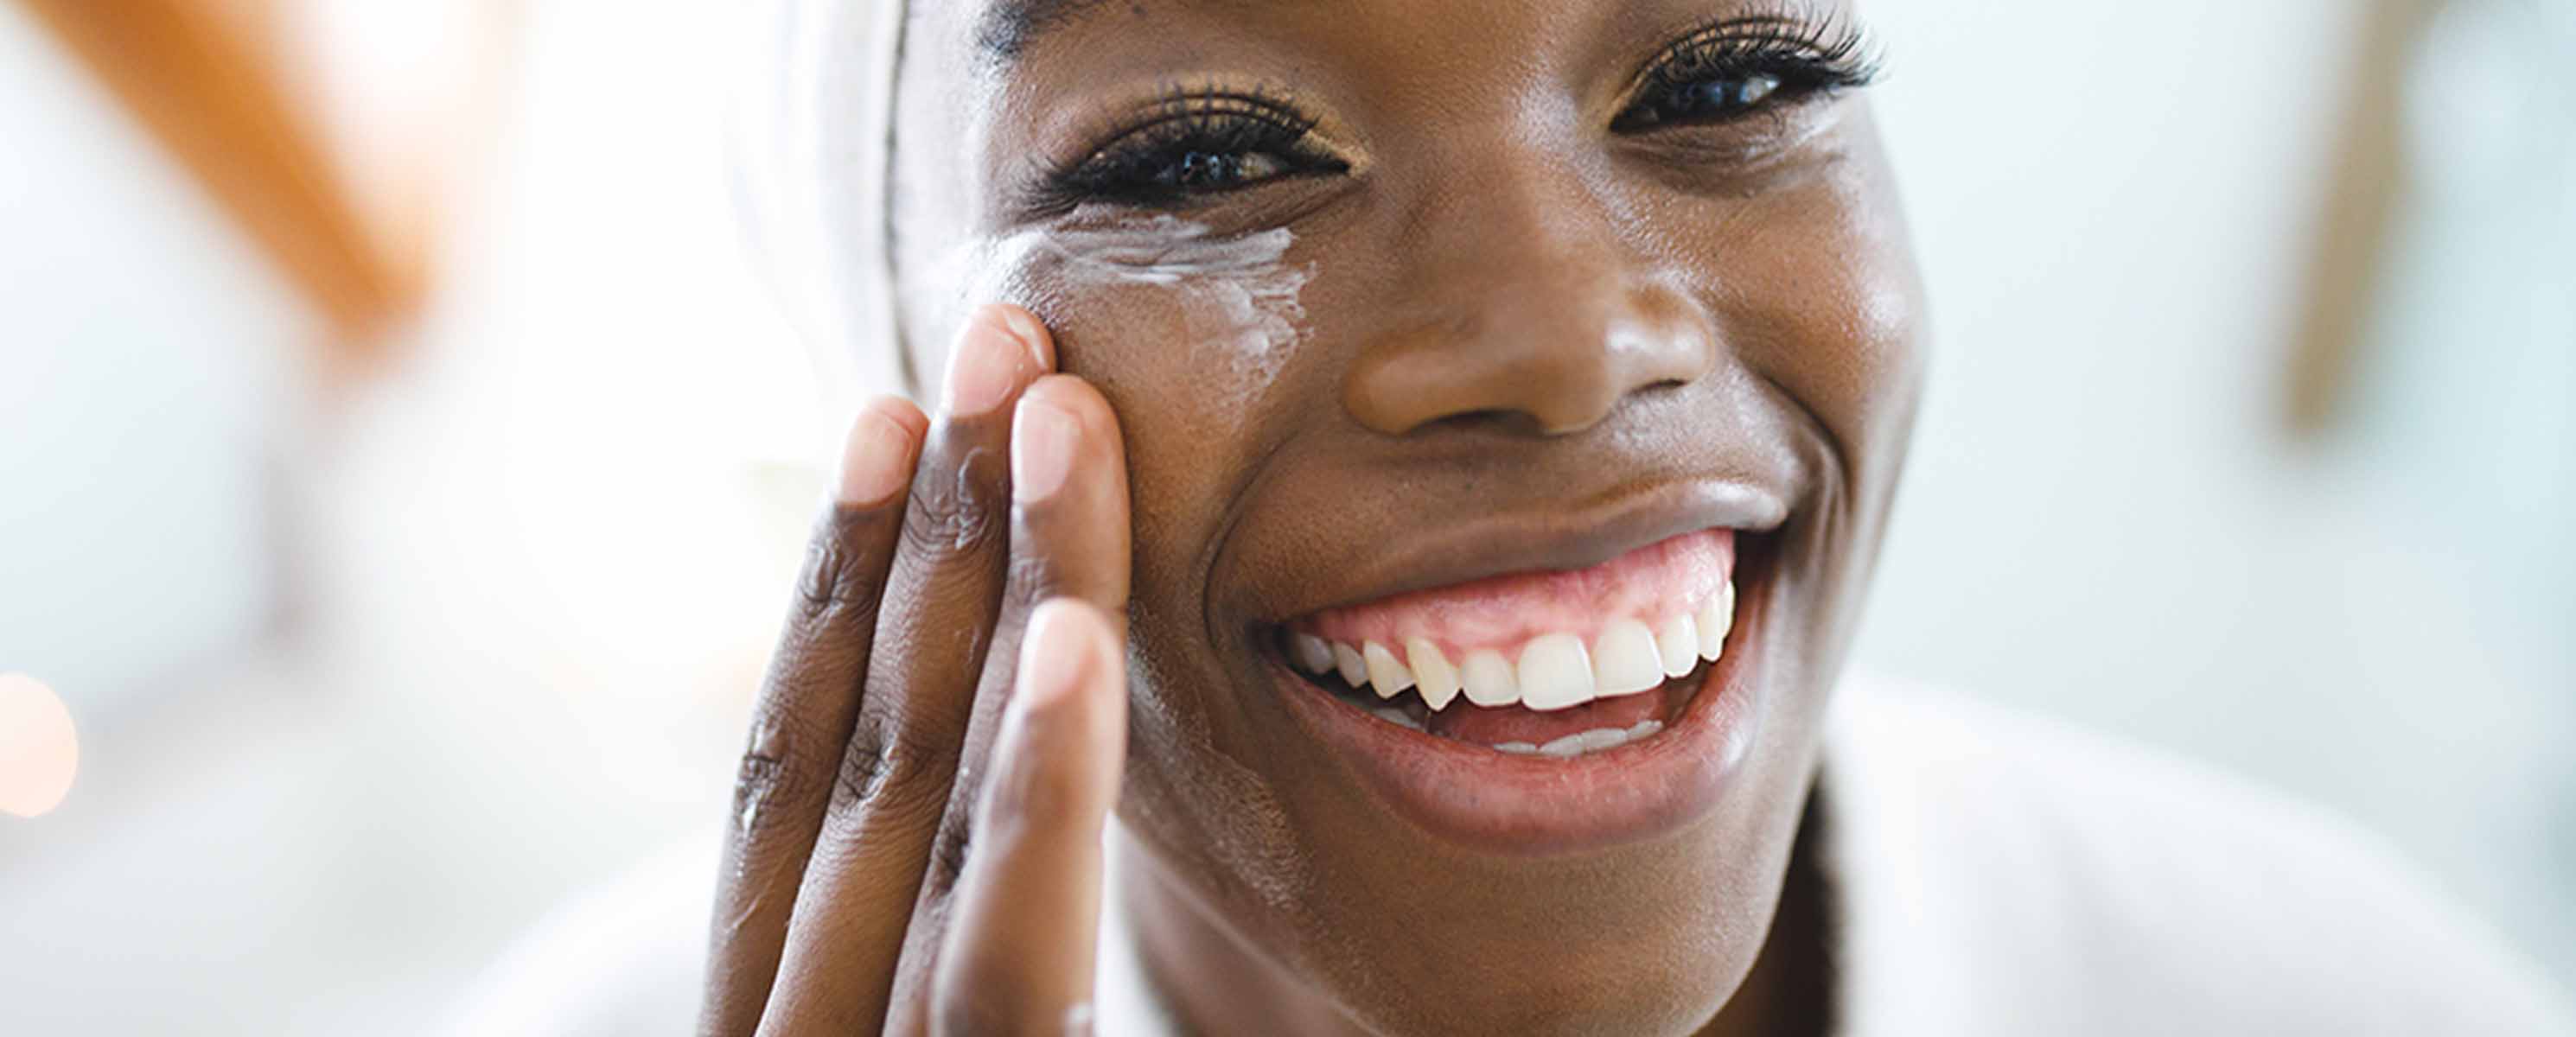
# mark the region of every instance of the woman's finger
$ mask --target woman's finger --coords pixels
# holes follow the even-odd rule
[[[1010,574],[996,633],[997,645],[1017,644],[1039,602],[1061,597],[1083,601],[1123,631],[1131,568],[1132,533],[1122,437],[1113,410],[1096,389],[1074,376],[1058,375],[1041,380],[1024,395],[1015,420],[1012,452],[1014,505]],[[989,772],[1004,704],[1012,693],[1025,652],[996,651],[989,656],[967,738],[961,779],[952,790],[912,920],[896,989],[896,1003],[914,1008],[912,1033],[925,1023],[943,940],[951,940],[952,891],[965,866],[980,852],[972,840],[983,787],[965,777]]]
[[[1014,505],[1010,573],[996,632],[997,645],[1017,643],[1038,603],[1062,596],[1086,602],[1123,633],[1131,572],[1132,529],[1123,440],[1113,410],[1095,388],[1074,376],[1055,375],[1039,381],[1023,396],[1015,422],[1012,448]],[[895,1028],[918,1033],[929,1024],[939,960],[952,939],[953,889],[977,850],[972,843],[984,784],[976,778],[989,771],[1005,702],[1009,698],[1025,653],[999,650],[989,655],[963,750],[965,764],[951,793],[912,917],[893,1000],[911,1011]]]
[[[1034,384],[1021,400],[1013,444],[1014,496],[1013,562],[1004,616],[1027,616],[1038,602],[1055,597],[1075,597],[1104,611],[1123,633],[1132,567],[1132,527],[1123,435],[1111,405],[1092,384],[1071,375],[1052,375]]]
[[[1126,697],[1119,620],[1080,600],[1057,597],[1034,609],[1019,654],[1018,679],[996,741],[992,774],[982,789],[971,841],[974,850],[954,892],[953,924],[937,969],[933,1031],[942,1034],[1089,1033],[1103,874],[1101,830],[1116,800],[1124,758]]]
[[[1012,407],[1024,388],[1053,365],[1052,344],[1035,318],[1017,307],[989,306],[971,316],[953,349],[941,410],[918,468],[867,666],[864,694],[795,908],[762,1033],[874,1033],[883,1023],[908,922],[954,780],[1005,579],[1010,511],[1006,466]]]
[[[756,1027],[776,969],[797,888],[822,820],[856,713],[884,582],[894,552],[927,419],[908,401],[887,397],[862,408],[845,439],[833,498],[811,538],[797,596],[754,711],[749,740],[740,767],[717,892],[701,1031],[710,1034],[749,1034]]]

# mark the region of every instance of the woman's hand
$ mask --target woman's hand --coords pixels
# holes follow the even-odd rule
[[[701,1028],[707,1035],[1087,1031],[1102,877],[1101,828],[1116,799],[1125,740],[1123,627],[1130,561],[1128,498],[1120,433],[1108,404],[1088,383],[1052,372],[1053,346],[1043,326],[1023,309],[994,305],[978,312],[959,336],[935,424],[902,399],[881,399],[859,414],[846,442],[834,505],[815,531],[798,597],[756,709],[738,783],[718,895]]]

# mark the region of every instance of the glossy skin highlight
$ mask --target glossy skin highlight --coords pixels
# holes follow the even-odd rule
[[[1058,369],[1096,388],[1123,436],[1134,548],[1128,619],[1124,875],[1159,995],[1208,1032],[1589,1033],[1793,1032],[1820,1027],[1826,962],[1810,803],[1826,706],[1856,620],[1904,455],[1925,364],[1921,291],[1890,172],[1861,92],[1832,92],[1720,126],[1641,135],[1614,130],[1643,66],[1677,37],[1729,16],[1794,10],[1815,21],[1852,18],[1847,3],[1448,1],[1285,3],[1146,0],[1078,6],[1000,57],[985,45],[986,3],[916,4],[897,87],[897,256],[917,370],[941,370],[962,288],[930,281],[957,244],[1122,225],[1158,214],[1098,206],[1036,211],[1020,190],[1044,164],[1080,160],[1119,117],[1179,83],[1226,85],[1292,99],[1347,169],[1194,198],[1170,213],[1221,236],[1292,231],[1283,263],[1303,271],[1297,336],[1256,379],[1198,342],[1189,304],[1171,285],[1078,278],[1037,248],[1016,268],[978,273],[1052,332]],[[1736,681],[1751,736],[1702,788],[1610,835],[1512,849],[1421,825],[1296,713],[1275,644],[1280,626],[1320,610],[1522,570],[1580,568],[1682,532],[1736,527],[1761,575],[1742,589],[1758,616]]]

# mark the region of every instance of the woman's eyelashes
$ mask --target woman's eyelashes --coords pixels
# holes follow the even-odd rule
[[[1089,204],[1145,209],[1177,209],[1220,195],[1296,178],[1340,175],[1351,167],[1312,134],[1315,122],[1287,100],[1267,94],[1192,88],[1172,90],[1145,112],[1112,132],[1081,159],[1045,170],[1032,194],[1033,212],[1059,215]],[[1694,126],[1719,126],[1843,89],[1865,86],[1877,75],[1875,50],[1866,34],[1846,21],[1786,14],[1740,16],[1693,32],[1660,52],[1647,67],[1627,107],[1609,124],[1613,132],[1635,136]]]
[[[1760,15],[1734,19],[1696,31],[1669,47],[1648,66],[1634,100],[1612,122],[1613,131],[1634,135],[1672,127],[1716,125],[1838,90],[1865,86],[1876,77],[1878,64],[1870,38],[1856,26],[1838,19],[1820,21],[1792,16]]]
[[[1040,189],[1040,208],[1064,212],[1084,203],[1101,202],[1139,207],[1178,207],[1200,196],[1240,190],[1291,177],[1329,175],[1347,171],[1349,166],[1312,138],[1313,121],[1281,101],[1260,96],[1187,91],[1166,97],[1156,108],[1078,162],[1048,172]]]

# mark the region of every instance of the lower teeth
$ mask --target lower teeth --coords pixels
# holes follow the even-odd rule
[[[1569,758],[1610,749],[1649,737],[1664,729],[1660,721],[1648,719],[1628,729],[1602,728],[1563,737],[1541,746],[1525,742],[1509,742],[1491,746],[1496,751],[1513,755],[1532,755],[1559,758]]]
[[[1403,710],[1390,708],[1378,708],[1370,710],[1378,717],[1391,723],[1418,731],[1427,730],[1422,723]]]
[[[1600,728],[1558,738],[1543,745],[1517,741],[1493,745],[1488,748],[1508,755],[1545,757],[1565,759],[1608,750],[1653,736],[1665,728],[1660,720],[1647,719],[1627,729]],[[1379,719],[1414,731],[1428,733],[1425,722],[1404,709],[1387,706],[1363,707]]]

